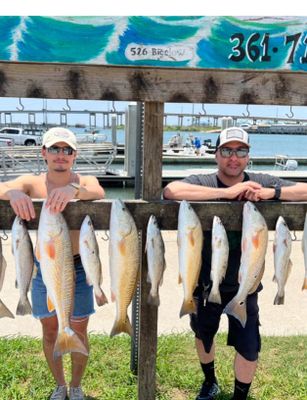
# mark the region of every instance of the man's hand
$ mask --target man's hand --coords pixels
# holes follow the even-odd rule
[[[50,208],[50,211],[55,213],[62,212],[65,208],[69,201],[73,199],[75,196],[77,190],[73,187],[68,185],[63,187],[54,189],[51,191],[47,199],[46,206]]]
[[[31,198],[26,194],[20,190],[14,189],[7,191],[7,196],[9,199],[11,205],[16,215],[25,220],[30,221],[30,220],[35,218],[35,213],[33,203]]]
[[[251,181],[245,181],[247,182],[242,182],[229,187],[225,189],[225,198],[232,200],[234,199],[243,200],[257,201],[261,199],[259,197],[258,199],[258,194],[262,187],[261,185],[255,182]]]

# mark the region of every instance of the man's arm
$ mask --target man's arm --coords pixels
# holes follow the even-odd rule
[[[103,199],[105,195],[104,190],[100,185],[96,177],[92,176],[80,176],[80,188],[78,189],[69,184],[63,187],[57,188],[52,190],[47,199],[46,207],[49,207],[52,212],[62,212],[65,208],[69,201],[73,199],[88,200],[96,200]]]
[[[11,181],[5,182],[0,183],[0,200],[9,200],[12,207],[16,215],[24,219],[29,221],[30,219],[35,218],[35,213],[33,203],[31,198],[29,195],[29,188],[31,185],[32,176],[28,175],[24,175],[15,179]]]
[[[226,188],[217,188],[200,185],[192,184],[185,182],[179,181],[175,181],[168,184],[165,188],[163,192],[164,198],[174,200],[182,200],[184,199],[190,201],[213,200],[223,199],[228,200],[235,199],[241,197],[243,198],[246,192],[255,192],[261,189],[261,185],[257,183],[252,181],[248,181],[236,184],[230,187]]]
[[[307,201],[307,183],[306,183],[299,182],[294,185],[290,186],[281,186],[281,189],[280,200],[291,201]],[[258,194],[259,200],[269,200],[274,198],[275,193],[275,189],[273,188],[262,188],[259,192]]]

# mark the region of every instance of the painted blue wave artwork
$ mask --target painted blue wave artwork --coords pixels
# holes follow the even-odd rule
[[[91,64],[199,68],[253,69],[264,70],[269,69],[307,71],[307,17],[264,17],[178,16],[119,16],[111,17],[95,16],[39,17],[2,16],[0,20],[0,60],[9,61],[84,63]]]

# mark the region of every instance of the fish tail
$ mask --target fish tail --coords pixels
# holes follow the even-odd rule
[[[213,291],[211,290],[209,295],[208,297],[208,301],[214,303],[219,304],[223,303],[221,301],[221,296],[219,290],[215,291]]]
[[[195,302],[193,298],[189,298],[191,299],[184,300],[179,314],[180,318],[185,315],[188,314],[196,313],[196,306]]]
[[[32,314],[32,309],[31,305],[27,296],[24,298],[20,298],[19,302],[18,303],[16,311],[16,315],[20,315],[23,316],[28,314]]]
[[[302,288],[302,290],[307,290],[307,277],[305,277],[304,280]]]
[[[239,301],[235,296],[226,306],[224,310],[224,313],[228,313],[226,314],[231,315],[234,317],[239,320],[243,328],[245,328],[247,318],[246,307],[246,301]]]
[[[7,308],[5,304],[0,300],[0,318],[4,317],[13,318],[13,319],[15,318],[11,311]]]
[[[147,303],[151,305],[156,306],[158,307],[160,304],[160,300],[159,295],[158,293],[154,294],[151,291],[148,296]]]
[[[88,352],[85,346],[80,339],[76,333],[70,328],[66,328],[66,329],[62,331],[58,334],[54,349],[53,357],[55,359],[67,353],[77,352],[82,354],[86,356],[88,356]]]
[[[100,289],[100,290],[96,292],[95,291],[95,296],[96,302],[98,306],[102,306],[107,303],[108,303],[108,300],[105,294],[101,288]]]
[[[126,332],[127,333],[131,336],[133,335],[133,332],[131,324],[129,319],[128,316],[127,316],[125,320],[121,319],[120,320],[116,320],[111,331],[110,336],[111,337],[112,337],[122,332]]]
[[[283,305],[284,303],[284,301],[285,297],[283,293],[283,295],[279,295],[279,293],[277,293],[274,300],[274,305]]]

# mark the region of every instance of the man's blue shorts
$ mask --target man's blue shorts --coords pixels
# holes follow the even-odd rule
[[[87,317],[95,312],[94,308],[93,293],[93,287],[87,284],[85,272],[79,255],[74,256],[75,280],[75,285],[74,304],[72,318],[78,319]],[[35,259],[35,264],[37,268],[37,273],[32,282],[32,289],[31,293],[32,299],[32,313],[35,318],[42,319],[56,315],[55,310],[49,313],[47,306],[47,292],[46,287],[42,279],[41,271],[39,262]]]

